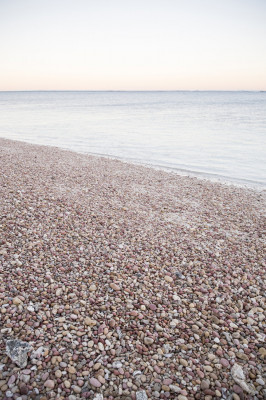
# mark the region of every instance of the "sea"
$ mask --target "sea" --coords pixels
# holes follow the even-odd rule
[[[43,145],[54,146],[78,152],[120,159],[127,162],[141,164],[178,173],[262,190],[266,190],[266,91],[108,91],[16,91],[11,92],[0,92],[0,137]]]

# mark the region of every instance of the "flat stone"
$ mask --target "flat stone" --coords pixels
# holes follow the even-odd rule
[[[23,368],[27,365],[28,353],[28,352],[32,350],[32,348],[30,344],[16,339],[12,340],[7,340],[6,345],[6,354],[10,357],[13,362],[21,368]]]

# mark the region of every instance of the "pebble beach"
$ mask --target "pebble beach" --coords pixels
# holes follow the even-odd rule
[[[172,399],[182,400],[205,399],[262,399],[266,398],[265,356],[265,192],[197,179],[105,158],[76,153],[56,148],[0,139],[0,398],[4,400],[50,399],[137,400]],[[20,350],[20,357],[14,355],[11,346],[15,344]]]

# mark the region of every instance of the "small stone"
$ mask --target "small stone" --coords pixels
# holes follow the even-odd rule
[[[229,361],[224,358],[221,358],[220,362],[223,367],[228,368],[230,364]]]
[[[91,317],[86,317],[84,321],[85,325],[92,327],[92,326],[96,325],[96,321],[90,318]]]
[[[44,384],[45,387],[49,389],[53,389],[55,385],[54,381],[52,380],[47,380]]]
[[[145,345],[152,345],[154,343],[154,339],[153,339],[150,337],[145,337],[144,340]]]
[[[101,351],[105,351],[105,349],[103,343],[99,342],[98,345],[99,350]]]
[[[180,393],[181,392],[181,388],[179,386],[175,385],[169,385],[170,390],[176,393]]]
[[[266,348],[262,347],[259,349],[259,353],[264,357],[266,356]]]
[[[249,359],[249,358],[246,354],[241,352],[237,352],[236,354],[237,358],[241,359],[245,361],[248,361]]]
[[[57,370],[55,371],[55,375],[57,378],[61,378],[62,374],[61,370]]]
[[[76,372],[76,371],[75,367],[71,366],[69,366],[68,371],[70,374],[75,374]]]
[[[56,291],[56,296],[60,296],[62,293],[62,288],[58,288]]]
[[[71,385],[70,381],[66,380],[64,381],[64,385],[66,388],[70,388]]]
[[[13,375],[9,378],[8,383],[8,385],[9,387],[14,384],[15,380],[16,382],[16,377],[17,376]]]
[[[116,284],[115,283],[111,283],[110,286],[113,290],[118,291],[120,291],[120,287]]]
[[[93,386],[98,388],[101,387],[102,384],[99,382],[99,380],[93,377],[89,379],[90,384]]]
[[[79,394],[81,391],[82,390],[81,387],[77,386],[78,385],[73,385],[72,387],[75,393]]]
[[[164,279],[168,282],[171,283],[173,282],[173,278],[170,276],[166,275]]]
[[[265,381],[261,378],[256,379],[256,382],[260,385],[264,386],[265,385]]]
[[[19,297],[15,297],[14,299],[13,297],[13,304],[15,305],[19,305],[23,302],[22,301]]]
[[[27,395],[29,391],[28,387],[24,384],[21,384],[19,388],[20,390],[20,394],[25,395]]]
[[[102,394],[98,393],[98,395],[97,393],[93,399],[94,400],[103,400],[104,399]]]
[[[96,291],[97,289],[96,285],[94,284],[93,284],[89,287],[89,291],[92,292]]]
[[[31,370],[29,369],[25,369],[21,371],[22,374],[27,375],[31,374]]]
[[[119,361],[114,361],[112,365],[113,368],[118,369],[122,367],[122,363]]]
[[[99,362],[98,362],[94,364],[93,368],[94,370],[98,370],[101,366],[102,364]]]
[[[208,380],[202,380],[201,384],[200,386],[203,391],[207,389],[209,389],[210,385],[210,381]]]
[[[181,365],[185,366],[186,368],[188,366],[188,362],[184,359],[180,359],[179,361]]]
[[[177,399],[180,400],[187,400],[187,397],[183,395],[178,395]]]
[[[41,377],[42,381],[46,381],[47,380],[49,376],[49,372],[44,372],[46,373],[43,373]]]
[[[156,331],[159,332],[163,332],[164,329],[157,323],[155,326]]]
[[[172,385],[173,380],[169,378],[167,378],[163,380],[163,384],[169,386],[171,383]]]

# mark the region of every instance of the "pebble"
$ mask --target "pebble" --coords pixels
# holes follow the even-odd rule
[[[210,385],[210,381],[208,380],[202,380],[201,383],[201,388],[204,392],[204,390],[209,389]]]
[[[165,278],[166,281],[170,283],[174,282],[173,281],[173,278],[170,276],[166,275]]]
[[[147,345],[152,345],[154,343],[154,339],[153,339],[149,337],[145,337],[144,339],[144,343]]]
[[[22,301],[20,298],[16,297],[14,298],[13,299],[13,304],[15,305],[19,305],[23,302]]]
[[[90,384],[93,386],[98,388],[101,387],[102,383],[101,385],[101,382],[98,382],[100,381],[93,377],[89,379]]]
[[[72,366],[69,366],[68,368],[68,372],[71,374],[75,374],[76,372],[76,368]]]
[[[55,385],[55,384],[53,380],[48,380],[44,382],[44,386],[49,389],[53,389]]]
[[[55,371],[55,375],[57,378],[61,378],[62,374],[62,371],[61,370],[57,370]]]
[[[223,367],[228,368],[230,365],[229,361],[223,358],[221,358],[220,362]]]
[[[118,291],[120,290],[120,288],[117,284],[113,283],[111,283],[110,286],[113,290]]]
[[[185,366],[186,368],[188,366],[188,362],[184,359],[180,359],[180,361],[179,361],[181,365]]]

